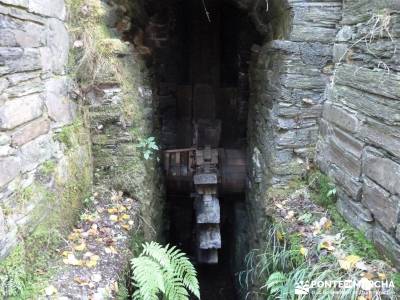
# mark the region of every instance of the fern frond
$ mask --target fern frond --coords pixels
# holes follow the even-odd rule
[[[134,300],[158,300],[158,293],[165,293],[165,288],[164,279],[162,275],[162,271],[160,265],[151,258],[142,256],[137,258],[132,259],[133,280],[135,284],[138,289],[134,296]]]
[[[171,270],[172,271],[171,261],[170,257],[167,252],[168,246],[163,247],[159,244],[155,242],[151,242],[149,243],[145,243],[143,247],[143,251],[141,255],[143,256],[147,256],[151,257],[155,260],[165,269]]]
[[[200,300],[200,290],[197,278],[197,273],[193,265],[183,252],[175,247],[162,246],[155,242],[152,242],[143,244],[143,251],[139,257],[132,259],[132,266],[134,286],[138,288],[133,295],[134,300],[154,300],[158,299],[159,294],[163,294],[167,300],[189,300],[189,291]]]
[[[165,294],[167,298],[167,299],[174,300],[187,300],[189,299],[189,295],[183,284],[181,279],[176,277],[166,272],[165,271],[164,276],[166,284],[166,289]]]
[[[198,298],[200,298],[199,287],[198,279],[197,278],[197,273],[195,269],[188,258],[182,253],[181,252],[177,254],[179,255],[174,256],[173,260],[174,264],[174,268],[176,271],[176,275],[180,278],[182,278],[183,285],[188,289]]]
[[[276,294],[280,292],[284,286],[287,280],[287,279],[286,275],[281,272],[275,272],[270,275],[265,286],[263,287],[267,287],[270,291],[271,294]]]

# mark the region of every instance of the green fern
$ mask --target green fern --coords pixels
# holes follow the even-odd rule
[[[131,260],[133,274],[133,283],[136,289],[133,295],[134,300],[158,300],[161,295],[167,300],[185,300],[189,299],[189,291],[200,300],[199,284],[197,278],[197,272],[185,254],[175,247],[162,246],[155,242],[151,242],[143,244],[143,250],[140,256]]]
[[[283,287],[284,287],[287,280],[287,277],[281,272],[275,272],[270,275],[265,286],[263,287],[267,287],[272,295],[280,294],[281,291]]]

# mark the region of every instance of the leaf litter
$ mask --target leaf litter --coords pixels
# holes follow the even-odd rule
[[[64,248],[60,250],[60,260],[57,264],[58,271],[48,286],[43,292],[49,299],[79,299],[83,296],[90,300],[95,300],[101,295],[107,294],[111,296],[117,294],[119,276],[122,270],[127,266],[129,257],[129,238],[131,231],[140,229],[141,223],[138,212],[139,208],[139,203],[120,192],[110,191],[105,191],[93,195],[93,204],[81,216],[79,223],[71,231],[66,238]]]

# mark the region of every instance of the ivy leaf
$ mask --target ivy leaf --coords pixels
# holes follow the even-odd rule
[[[159,150],[159,147],[154,143],[150,145],[150,148],[155,150]]]
[[[144,157],[147,161],[150,157],[150,154],[147,150],[145,153],[144,151]]]
[[[336,188],[331,189],[327,194],[327,197],[331,197],[335,195],[336,195],[337,191]]]

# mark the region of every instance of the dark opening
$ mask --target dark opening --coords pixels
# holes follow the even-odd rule
[[[152,48],[151,58],[155,76],[155,88],[159,105],[161,138],[163,149],[189,148],[193,146],[196,134],[199,147],[210,145],[214,148],[237,149],[246,150],[246,138],[249,91],[249,65],[251,57],[251,46],[260,39],[246,12],[240,10],[229,1],[217,0],[212,1],[192,0],[171,1],[147,4],[149,19],[145,34],[144,42]],[[198,270],[203,300],[218,299],[236,299],[234,276],[232,270],[234,231],[236,221],[234,210],[236,201],[244,201],[245,193],[232,195],[228,191],[223,195],[218,195],[221,211],[221,225],[222,247],[219,251],[219,262],[215,265],[198,264]],[[195,231],[193,200],[187,190],[167,190],[167,198],[169,217],[169,229],[168,240],[182,249],[196,262]],[[219,128],[213,131],[204,128]],[[220,138],[213,138],[218,133]]]

